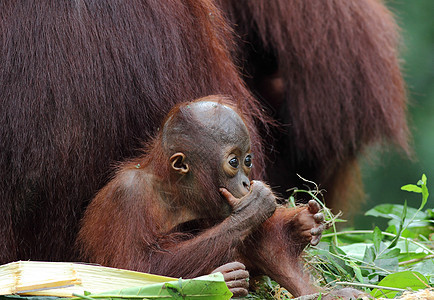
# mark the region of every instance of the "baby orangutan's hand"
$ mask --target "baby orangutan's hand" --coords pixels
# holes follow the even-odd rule
[[[219,267],[211,273],[221,272],[223,274],[225,282],[229,289],[233,293],[233,297],[242,297],[247,296],[248,292],[249,284],[248,280],[249,278],[249,273],[243,263],[237,262],[230,262]]]
[[[309,238],[310,238],[310,244],[314,246],[318,244],[321,238],[323,232],[325,228],[324,219],[324,215],[320,212],[321,206],[314,200],[310,200],[308,203],[308,209],[302,213],[300,217],[300,221],[302,225],[302,234]]]

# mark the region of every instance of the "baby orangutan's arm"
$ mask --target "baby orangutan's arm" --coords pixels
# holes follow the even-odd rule
[[[318,244],[325,226],[324,223],[324,217],[320,210],[319,204],[312,199],[307,205],[290,208],[279,207],[271,217],[263,223],[261,227],[247,240],[242,250],[242,254],[246,259],[246,265],[250,268],[251,273],[256,272],[269,276],[296,297],[303,295],[315,293],[319,290],[310,283],[309,275],[303,272],[303,268],[300,262],[300,256],[304,248],[310,243],[314,245]]]

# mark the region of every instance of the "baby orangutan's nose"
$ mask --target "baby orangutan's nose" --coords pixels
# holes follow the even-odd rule
[[[244,181],[242,182],[245,189],[249,191],[250,189],[250,182],[248,181]]]

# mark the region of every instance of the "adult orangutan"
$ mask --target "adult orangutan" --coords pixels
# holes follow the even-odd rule
[[[261,179],[265,169],[271,185],[285,189],[297,184],[293,174],[298,173],[333,192],[335,186],[350,187],[339,180],[365,145],[386,138],[405,146],[405,125],[402,81],[396,56],[396,26],[384,6],[374,0],[329,0],[325,1],[281,0],[246,2],[241,10],[239,0],[218,1],[227,19],[211,0],[126,1],[64,0],[17,1],[5,0],[0,2],[0,262],[27,260],[77,261],[77,252],[73,244],[78,231],[78,222],[89,201],[108,181],[110,167],[114,162],[137,156],[143,140],[149,140],[166,114],[176,103],[213,94],[225,94],[240,100],[233,104],[245,115],[255,157],[254,178]],[[263,110],[270,107],[276,109],[272,116],[283,125],[283,130],[268,131]],[[266,167],[261,144],[264,139],[274,150]],[[233,23],[238,36],[235,41],[227,20]],[[261,103],[254,99],[246,88],[243,78]]]
[[[241,262],[253,269],[271,276],[297,296],[310,293],[314,290],[299,266],[299,255],[308,242],[317,244],[323,229],[323,215],[319,211],[319,206],[314,200],[306,207],[290,209],[280,207],[276,209],[276,200],[269,187],[258,181],[250,181],[249,176],[253,163],[250,140],[247,128],[242,118],[223,97],[212,96],[176,106],[169,114],[155,139],[148,146],[145,154],[121,165],[113,179],[98,193],[87,208],[78,239],[84,260],[104,265],[172,276],[187,278],[206,274],[213,271],[224,272],[229,288],[238,296],[247,294],[247,281],[248,273]],[[283,244],[279,243],[279,237],[283,239]],[[249,249],[243,248],[249,243]]]
[[[318,183],[327,190],[326,201],[328,206],[345,211],[357,208],[357,202],[348,200],[360,191],[361,181],[356,158],[369,144],[391,141],[409,153],[408,132],[405,115],[406,103],[404,84],[400,71],[397,53],[399,38],[397,27],[392,15],[380,0],[336,0],[314,1],[292,0],[216,0],[235,30],[237,46],[233,54],[243,71],[243,78],[255,95],[281,125],[272,135],[267,155],[274,163],[266,166],[267,177],[277,192],[288,197],[285,191],[292,186],[300,186],[304,184],[296,174]]]

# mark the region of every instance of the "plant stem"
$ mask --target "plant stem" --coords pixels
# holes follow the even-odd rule
[[[352,257],[353,258],[349,258],[340,254],[336,254],[329,252],[328,252],[330,255],[340,259],[347,262],[354,261],[361,263],[363,268],[367,269],[376,270],[380,270],[387,273],[392,274],[393,272],[392,270],[388,270],[380,267],[374,264],[371,264],[359,259]],[[320,265],[325,263],[325,261],[317,263]]]
[[[407,261],[399,262],[400,267],[402,265],[404,265],[414,263],[428,259],[434,258],[434,255],[428,255],[422,258],[412,259]]]
[[[350,234],[370,234],[373,232],[370,230],[357,230],[353,231],[348,231],[336,232],[322,235],[324,236],[322,237],[336,237],[337,235]],[[426,251],[432,255],[434,255],[434,251],[419,243],[411,239],[403,237],[399,237],[400,239],[408,241],[418,246]],[[397,235],[390,233],[386,232],[382,232],[382,234],[388,236],[394,237]]]
[[[389,290],[403,292],[407,290],[405,289],[396,288],[380,286],[371,284],[356,283],[350,282],[336,282],[336,284],[343,285],[355,286],[360,287],[373,288]]]

